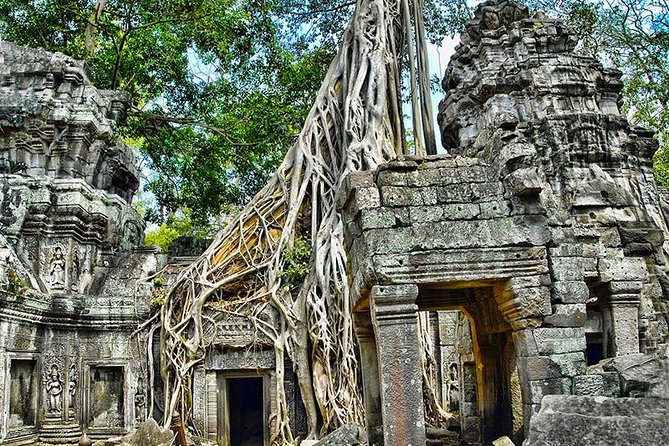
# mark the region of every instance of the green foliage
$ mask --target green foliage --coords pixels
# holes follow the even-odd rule
[[[163,288],[159,288],[153,291],[152,296],[149,302],[149,306],[152,312],[158,311],[164,303],[168,291]]]
[[[186,236],[198,239],[205,239],[211,237],[215,230],[213,227],[199,224],[191,219],[187,216],[181,217],[170,217],[156,229],[149,231],[145,234],[144,245],[149,246],[156,246],[160,247],[163,253],[167,253],[170,245],[179,237]]]
[[[154,278],[153,281],[154,286],[159,287],[163,287],[167,284],[167,280],[162,276],[158,276]]]
[[[312,251],[310,241],[300,237],[296,237],[293,243],[292,247],[286,248],[283,253],[284,267],[280,273],[284,283],[292,286],[296,286],[300,284],[309,271]]]

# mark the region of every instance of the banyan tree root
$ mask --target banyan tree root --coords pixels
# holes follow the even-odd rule
[[[399,57],[395,49],[402,48],[400,21],[400,0],[358,0],[354,17],[344,35],[342,47],[331,65],[299,137],[270,181],[218,236],[201,257],[180,274],[161,309],[162,373],[165,384],[164,424],[168,425],[173,414],[191,414],[193,371],[214,341],[206,311],[213,310],[251,319],[256,329],[272,342],[276,356],[276,408],[271,417],[272,444],[289,444],[294,441],[289,426],[289,415],[283,387],[284,358],[288,357],[294,366],[307,415],[309,438],[315,438],[345,423],[364,424],[359,367],[352,324],[350,291],[348,286],[341,217],[335,209],[335,194],[348,172],[371,169],[400,153],[403,139],[397,92]],[[287,282],[284,273],[287,257],[297,237],[309,239],[312,251],[308,271],[297,284]],[[279,317],[278,327],[263,316],[269,305]]]

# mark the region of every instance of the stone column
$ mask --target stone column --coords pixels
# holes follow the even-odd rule
[[[418,286],[411,284],[387,286],[373,286],[371,292],[371,308],[374,330],[376,336],[380,376],[384,442],[385,446],[424,446],[426,441],[423,404],[422,383],[416,299],[418,294]]]
[[[638,318],[642,283],[635,281],[628,281],[624,282],[609,282],[610,295],[606,310],[603,315],[605,351],[613,356],[621,356],[639,353],[639,331]]]
[[[382,410],[379,375],[379,368],[377,351],[372,322],[369,310],[364,312],[357,312],[353,314],[354,328],[360,349],[361,359],[363,394],[366,416],[366,428],[369,446],[383,446],[383,427]]]

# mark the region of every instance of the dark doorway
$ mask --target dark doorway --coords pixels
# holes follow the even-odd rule
[[[264,430],[265,426],[263,381],[263,377],[243,377],[241,378],[227,378],[227,384],[229,415],[229,446],[264,446]]]

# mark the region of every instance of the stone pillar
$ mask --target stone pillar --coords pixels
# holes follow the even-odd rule
[[[609,282],[610,295],[606,310],[603,316],[605,352],[613,356],[621,356],[639,353],[639,327],[638,322],[641,287],[641,282],[633,281],[625,282]]]
[[[363,394],[366,416],[366,428],[369,446],[383,446],[383,427],[382,410],[379,375],[379,368],[377,351],[372,322],[369,310],[364,312],[357,312],[353,314],[354,328],[360,349],[361,359]]]
[[[418,294],[418,287],[413,284],[386,286],[373,286],[371,292],[371,310],[377,343],[380,379],[384,441],[385,446],[425,446],[426,440],[423,405],[422,380],[420,365],[420,354],[416,299]]]

